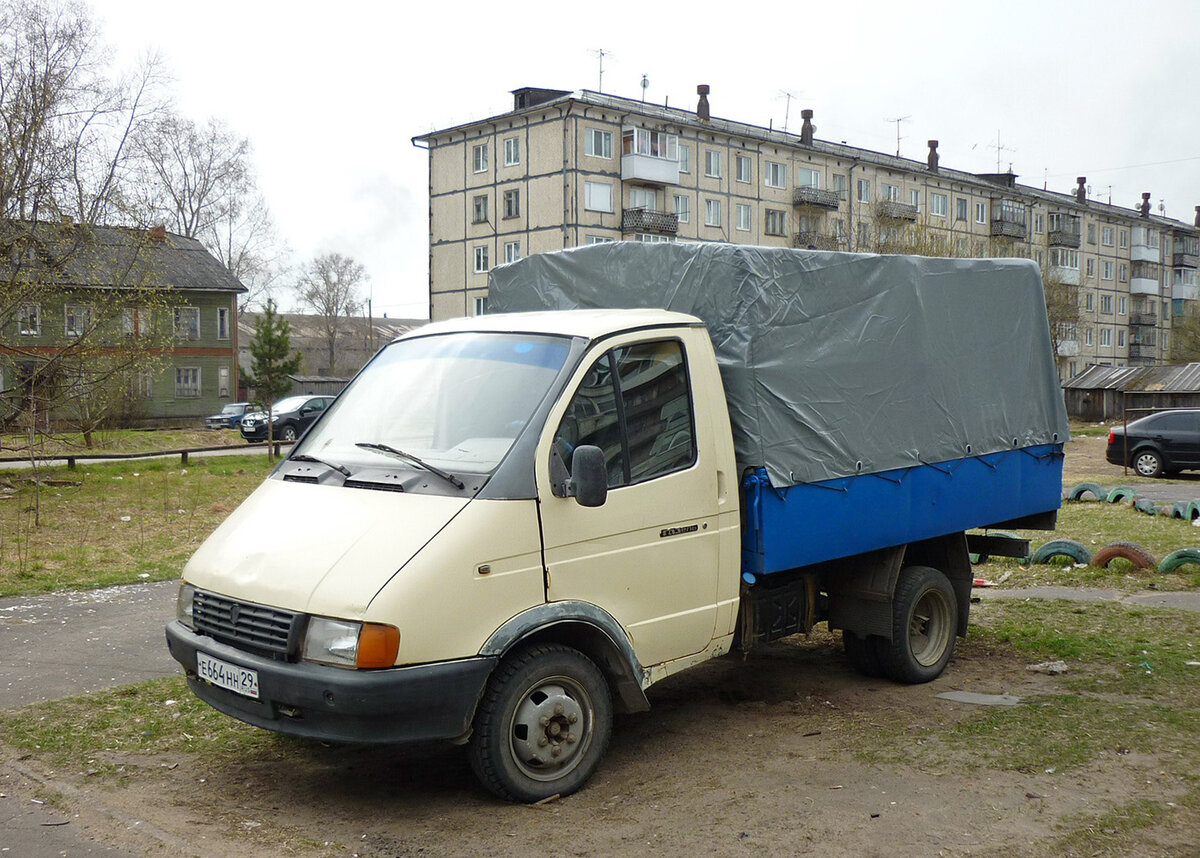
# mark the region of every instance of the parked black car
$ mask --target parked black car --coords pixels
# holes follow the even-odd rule
[[[1128,433],[1123,426],[1110,429],[1106,457],[1108,463],[1131,466],[1140,476],[1151,477],[1168,476],[1183,470],[1200,469],[1200,409],[1186,409],[1156,413],[1128,423]]]
[[[275,403],[271,419],[275,425],[271,435],[275,440],[294,441],[311,423],[315,421],[335,397],[327,396],[302,395],[288,397]],[[255,411],[244,416],[240,422],[240,430],[242,437],[251,442],[265,441],[267,437],[268,415],[266,411]]]
[[[208,416],[205,421],[206,428],[213,429],[232,429],[237,428],[243,416],[254,407],[252,403],[246,402],[237,402],[235,403],[227,403],[219,414]]]

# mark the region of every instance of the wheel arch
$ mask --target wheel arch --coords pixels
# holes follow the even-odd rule
[[[643,690],[644,672],[638,660],[631,641],[621,625],[605,610],[586,602],[567,601],[548,603],[526,610],[507,621],[489,638],[480,651],[480,655],[502,658],[519,646],[535,643],[557,643],[576,649],[592,660],[605,676],[613,692],[614,705],[618,711],[626,713],[649,710],[650,705]]]

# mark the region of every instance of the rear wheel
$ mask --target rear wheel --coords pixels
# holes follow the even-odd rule
[[[531,802],[575,792],[589,779],[607,748],[612,726],[612,703],[607,681],[595,664],[579,651],[551,643],[519,650],[503,661],[491,677],[475,717],[469,755],[473,771],[485,787],[498,796],[512,801]]]
[[[296,429],[293,425],[289,424],[284,426],[281,432],[280,438],[284,441],[295,441],[297,437]]]
[[[958,607],[953,587],[943,573],[930,567],[912,566],[901,570],[893,600],[893,638],[891,642],[881,639],[878,643],[878,654],[884,674],[893,680],[910,684],[928,682],[941,674],[953,653],[958,623]]]
[[[1162,475],[1164,468],[1162,457],[1158,452],[1152,449],[1147,449],[1134,452],[1132,464],[1134,469],[1141,477],[1157,477]]]

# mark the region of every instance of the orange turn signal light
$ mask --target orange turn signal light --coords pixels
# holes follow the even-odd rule
[[[363,623],[359,637],[356,664],[356,668],[385,668],[394,666],[397,660],[400,635],[399,630],[394,626],[372,623]]]

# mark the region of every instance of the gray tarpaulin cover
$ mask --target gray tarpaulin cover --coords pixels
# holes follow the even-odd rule
[[[661,308],[692,314],[705,321],[715,346],[725,386],[739,466],[764,465],[775,487],[887,470],[1068,440],[1068,424],[1053,357],[1039,268],[1030,260],[1013,259],[976,260],[854,254],[717,244],[649,244],[621,241],[533,255],[490,272],[489,312],[607,308]]]

